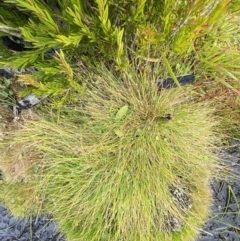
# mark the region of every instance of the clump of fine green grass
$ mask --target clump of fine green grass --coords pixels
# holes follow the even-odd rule
[[[207,217],[211,198],[209,182],[216,169],[217,163],[213,152],[217,139],[218,122],[213,115],[214,110],[206,104],[192,102],[185,88],[180,88],[158,91],[155,82],[155,78],[150,78],[133,70],[123,73],[118,79],[106,69],[87,71],[82,68],[80,80],[86,85],[86,94],[76,105],[63,107],[58,122],[51,120],[26,121],[24,128],[7,136],[14,143],[30,143],[38,154],[27,171],[30,176],[23,181],[30,185],[32,191],[27,198],[42,196],[45,200],[39,211],[51,211],[69,240],[83,241],[88,240],[134,241],[155,240],[168,241],[172,240],[185,241],[194,239],[198,233],[198,229]]]

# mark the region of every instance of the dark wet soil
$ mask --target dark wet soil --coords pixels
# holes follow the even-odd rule
[[[212,206],[212,212],[211,216],[202,229],[197,241],[240,241],[240,177],[238,177],[240,172],[240,142],[234,141],[230,149],[223,151],[219,154],[224,163],[226,163],[231,171],[231,177],[227,179],[223,178],[222,180],[214,180],[212,184],[214,203]],[[13,216],[2,206],[0,206],[0,241],[66,241],[63,234],[59,233],[57,224],[53,221],[51,216],[47,215],[43,217],[23,219],[19,219]]]

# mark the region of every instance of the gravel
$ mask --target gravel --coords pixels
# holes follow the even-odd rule
[[[13,216],[9,214],[8,210],[2,206],[0,206],[0,240],[3,241],[65,241],[64,236],[59,233],[57,225],[55,222],[51,221],[51,216],[47,215],[43,217],[35,218],[21,219]]]
[[[220,152],[219,155],[223,162],[228,165],[233,177],[226,179],[218,180],[214,180],[212,184],[212,188],[213,192],[214,202],[211,208],[212,214],[208,221],[205,224],[199,237],[196,241],[240,241],[240,179],[239,175],[240,171],[240,141],[233,141],[231,144],[232,148]]]

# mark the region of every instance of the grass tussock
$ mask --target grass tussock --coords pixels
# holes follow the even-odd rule
[[[125,72],[118,78],[106,69],[87,71],[82,68],[80,80],[86,85],[85,95],[78,104],[66,106],[62,108],[58,122],[54,119],[48,120],[26,121],[24,128],[7,136],[14,143],[24,143],[34,148],[37,155],[28,171],[32,174],[30,179],[23,179],[32,189],[27,198],[38,196],[44,197],[43,206],[39,205],[39,212],[44,209],[52,212],[58,221],[62,229],[71,241],[100,240],[116,241],[120,240],[133,241],[155,240],[168,241],[172,240],[185,241],[195,238],[199,228],[207,217],[211,198],[209,182],[216,169],[217,163],[213,151],[218,140],[217,135],[219,123],[213,115],[214,110],[210,105],[192,102],[185,88],[180,88],[158,91],[155,84],[155,78],[148,78],[132,70]],[[18,190],[12,189],[12,193]]]

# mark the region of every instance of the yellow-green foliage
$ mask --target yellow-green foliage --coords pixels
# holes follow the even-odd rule
[[[155,79],[137,73],[131,69],[117,77],[111,73],[105,67],[99,70],[93,69],[80,69],[81,75],[80,80],[87,85],[85,96],[77,104],[62,108],[58,124],[54,119],[48,121],[41,119],[37,121],[26,121],[24,128],[7,136],[12,144],[20,142],[31,145],[37,154],[28,172],[33,174],[29,184],[32,188],[32,196],[44,197],[43,206],[38,207],[52,212],[70,241],[101,240],[116,241],[120,240],[131,241],[157,240],[162,241],[189,241],[196,237],[198,229],[207,217],[211,199],[209,181],[214,174],[217,163],[213,152],[217,139],[218,121],[214,118],[213,111],[207,104],[195,103],[191,101],[185,88],[179,88],[158,92],[155,83]],[[177,201],[172,198],[171,190],[177,190],[187,195],[191,201],[191,208],[186,207],[179,208]],[[172,217],[181,224],[176,230],[172,230]],[[30,193],[27,199],[32,198]],[[22,151],[16,150],[18,154]]]

